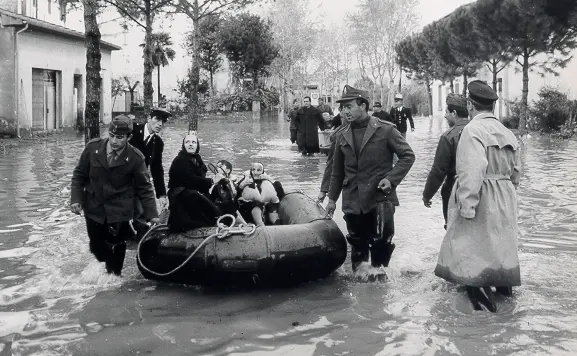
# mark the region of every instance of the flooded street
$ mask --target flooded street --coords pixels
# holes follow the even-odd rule
[[[144,279],[136,267],[134,250],[128,251],[122,278],[107,275],[89,252],[84,220],[68,211],[70,176],[84,146],[83,139],[20,146],[0,153],[0,355],[379,355],[577,355],[577,289],[574,282],[577,265],[577,141],[532,137],[526,138],[522,156],[522,174],[519,195],[520,255],[523,286],[514,289],[514,298],[498,300],[499,313],[472,312],[464,291],[434,276],[433,272],[444,233],[440,196],[435,196],[431,210],[422,206],[422,192],[440,134],[448,127],[443,118],[416,118],[416,131],[406,135],[418,159],[404,182],[397,190],[401,204],[396,213],[396,248],[388,273],[391,279],[388,283],[364,283],[352,277],[349,259],[330,279],[308,283],[296,288],[246,291],[207,289],[163,284]],[[250,161],[262,161],[268,174],[281,181],[287,190],[300,190],[315,198],[318,193],[326,156],[302,157],[289,142],[289,123],[275,118],[255,120],[240,117],[199,122],[200,152],[205,161],[215,162],[222,158],[232,161],[236,175],[249,168]],[[187,126],[172,123],[163,132],[165,173],[179,150]],[[345,227],[339,203],[334,217],[341,229]]]

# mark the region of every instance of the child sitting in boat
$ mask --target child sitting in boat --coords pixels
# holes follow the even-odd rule
[[[279,224],[278,207],[283,194],[282,187],[279,182],[274,182],[270,176],[266,174],[262,163],[258,162],[252,164],[251,169],[245,173],[238,183],[239,205],[239,210],[245,219],[253,222],[257,225],[263,225],[266,217],[269,223],[273,225]],[[280,195],[278,188],[280,185]]]
[[[222,214],[229,214],[235,216],[237,224],[246,224],[246,222],[238,210],[238,202],[236,198],[237,194],[233,181],[231,180],[232,164],[225,160],[220,160],[216,166],[216,172],[213,180],[213,184],[209,191],[209,196],[212,202],[218,207]]]

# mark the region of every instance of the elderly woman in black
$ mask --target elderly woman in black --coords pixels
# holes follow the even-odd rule
[[[168,225],[171,232],[180,232],[200,227],[211,226],[215,226],[217,220],[221,213],[214,203],[208,197],[209,191],[213,183],[213,179],[205,177],[208,170],[199,153],[200,147],[197,135],[188,135],[184,137],[181,150],[172,162],[169,172],[168,195],[170,206],[170,214],[168,220]]]

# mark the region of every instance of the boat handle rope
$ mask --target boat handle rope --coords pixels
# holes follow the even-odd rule
[[[212,234],[205,238],[187,258],[184,262],[169,272],[161,273],[152,270],[145,266],[142,261],[140,255],[141,246],[149,237],[151,232],[164,225],[156,225],[149,229],[138,244],[137,251],[137,258],[140,265],[147,272],[160,277],[168,276],[176,272],[186,265],[207,242],[214,238],[220,239],[224,239],[232,235],[238,234],[251,235],[256,229],[256,225],[251,223],[247,224],[241,224],[235,228],[234,225],[236,222],[236,217],[230,214],[226,214],[219,217],[217,221],[217,225],[215,233]],[[229,226],[220,221],[224,218],[231,218],[232,222]]]

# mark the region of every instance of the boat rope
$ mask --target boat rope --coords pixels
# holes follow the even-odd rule
[[[215,233],[212,234],[205,238],[187,258],[184,262],[169,272],[161,273],[153,271],[144,265],[141,259],[140,254],[141,247],[144,241],[148,240],[153,230],[166,225],[156,225],[149,229],[138,244],[137,253],[137,258],[140,265],[147,272],[160,277],[168,276],[178,271],[188,263],[204,245],[214,238],[220,239],[224,239],[232,235],[239,235],[237,234],[250,235],[256,230],[256,225],[252,224],[240,224],[236,227],[234,226],[236,222],[236,217],[230,214],[226,214],[219,217],[216,224],[217,225]],[[231,218],[232,220],[231,224],[227,225],[220,221],[225,218]]]

